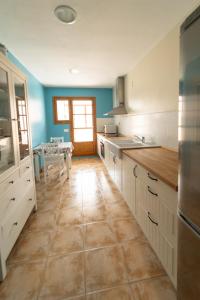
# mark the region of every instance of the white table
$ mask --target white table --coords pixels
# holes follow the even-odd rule
[[[66,162],[67,174],[67,178],[69,178],[69,174],[71,167],[71,160],[73,148],[74,148],[72,143],[70,142],[64,142],[58,144],[58,148],[62,151],[61,152],[66,154]],[[40,181],[40,162],[39,157],[41,156],[42,150],[42,143],[34,148],[33,149],[34,159],[34,163],[35,175],[36,181]]]

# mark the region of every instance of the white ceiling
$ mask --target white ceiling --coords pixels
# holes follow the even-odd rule
[[[113,85],[115,78],[128,72],[155,43],[163,37],[194,8],[200,2],[196,0],[67,0],[7,0],[0,3],[0,42],[5,44],[10,51],[45,85],[54,86],[105,87]],[[77,23],[71,25],[66,25],[59,22],[53,14],[54,7],[61,4],[71,5],[78,13]],[[69,68],[76,68],[81,71],[77,76],[68,72]]]

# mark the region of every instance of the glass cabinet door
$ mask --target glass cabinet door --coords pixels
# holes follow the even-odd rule
[[[13,139],[13,128],[11,112],[11,102],[9,88],[9,83],[8,74],[7,70],[3,68],[4,67],[0,65],[0,174],[1,174],[15,164],[15,157]]]
[[[21,160],[25,158],[25,157],[29,155],[29,138],[28,125],[27,106],[24,82],[20,79],[16,77],[14,77],[14,85],[15,97],[17,114],[19,143],[20,158]]]

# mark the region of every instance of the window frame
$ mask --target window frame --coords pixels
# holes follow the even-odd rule
[[[66,97],[65,95],[65,97],[61,96],[60,97],[58,96],[54,96],[53,99],[53,110],[54,124],[70,124],[72,123],[71,116],[72,111],[70,110],[72,109],[71,106],[71,102],[70,97]],[[57,103],[57,101],[66,101],[66,100],[68,101],[69,113],[69,119],[67,120],[58,120]]]

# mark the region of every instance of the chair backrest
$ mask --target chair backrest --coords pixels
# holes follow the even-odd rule
[[[51,143],[63,143],[64,141],[64,137],[51,137],[50,140]]]
[[[60,154],[60,150],[57,144],[58,143],[46,143],[42,144],[42,152],[43,156],[47,156],[52,155]]]

